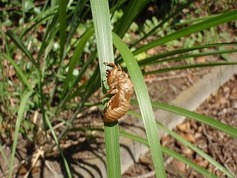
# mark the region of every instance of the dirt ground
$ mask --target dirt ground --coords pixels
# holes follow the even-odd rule
[[[237,141],[218,131],[209,127],[194,121],[187,119],[186,121],[176,127],[175,131],[196,145],[218,161],[237,176]],[[208,73],[209,69],[197,69],[193,70],[188,70],[166,73],[165,75],[155,76],[147,76],[146,79],[148,89],[152,98],[159,101],[168,102],[175,98],[179,94],[191,86],[196,81],[204,75]],[[235,127],[237,127],[237,122],[235,121],[237,118],[237,76],[235,76],[221,88],[197,109],[198,112],[206,115],[211,116]],[[70,133],[62,142],[64,153],[73,168],[75,165],[75,173],[78,162],[86,164],[86,160],[95,157],[97,153],[94,152],[95,148],[99,152],[103,152],[104,143],[102,134],[95,137],[90,137],[91,133],[81,132],[75,129],[75,131]],[[191,159],[198,164],[213,172],[219,177],[223,177],[214,167],[192,151],[179,143],[169,136],[162,137],[162,144]],[[148,153],[140,158],[138,163],[129,168],[123,176],[123,178],[138,177],[155,177],[149,153]],[[172,178],[177,177],[203,177],[200,175],[180,161],[171,159],[165,155],[166,165],[166,170],[168,177]],[[49,169],[46,164],[48,159],[49,160],[53,161],[52,167],[55,172],[62,170],[63,165],[58,151],[53,151],[42,161],[37,163],[33,169],[32,167],[32,177],[39,177],[42,171],[42,165],[45,169]],[[93,120],[94,127],[102,128],[103,124],[99,118],[102,116],[98,112],[98,108],[94,108],[80,116],[74,121],[74,126],[79,129],[92,124],[90,120]],[[22,140],[21,145],[18,145],[18,160],[22,162],[16,163],[16,170],[18,170],[19,175],[24,176],[29,168],[27,164],[27,155],[36,154],[36,152],[28,152],[34,150],[28,148],[31,146]],[[130,119],[122,121],[125,122],[134,122]],[[4,149],[8,149],[7,145],[5,145]],[[76,173],[80,176],[80,172]],[[64,113],[68,114],[72,113]]]
[[[173,130],[201,149],[237,176],[237,141],[226,134],[210,127],[189,119],[186,119],[183,123],[178,126]],[[237,128],[237,76],[234,76],[231,80],[226,83],[215,93],[202,104],[197,110],[197,112],[205,115],[210,116],[224,123],[232,126]],[[162,137],[162,144],[183,155],[192,160],[192,161],[205,168],[216,175],[218,177],[225,177],[221,172],[215,169],[216,168],[206,161],[200,156],[188,148],[179,143],[175,140],[169,136]],[[183,177],[188,178],[195,177],[202,178],[203,176],[198,173],[191,168],[187,166],[183,163],[177,160],[165,157],[166,161],[166,170],[168,177],[172,178],[176,178]],[[149,152],[147,154],[141,157],[138,163],[131,167],[127,171],[123,176],[124,178],[131,177],[143,178],[147,177],[151,178],[155,177],[154,174],[153,167],[151,163],[151,158]]]
[[[62,141],[61,146],[67,159],[71,164],[71,165],[79,175],[77,162],[81,163],[86,164],[86,159],[95,158],[97,153],[93,152],[95,149],[99,152],[103,152],[104,146],[103,134],[100,132],[91,133],[89,130],[87,132],[83,131],[80,131],[80,128],[94,127],[95,128],[102,128],[103,124],[101,118],[101,114],[98,108],[91,108],[90,110],[86,111],[76,119],[74,123],[73,122],[75,131],[70,132]],[[176,96],[189,87],[197,80],[207,73],[209,69],[193,69],[189,70],[170,72],[160,76],[152,75],[146,77],[147,86],[151,96],[155,100],[164,102],[168,102],[175,98]],[[61,172],[63,168],[63,164],[58,150],[52,150],[49,154],[45,155],[45,159],[40,159],[40,149],[36,147],[33,147],[22,138],[21,140],[21,144],[18,144],[17,149],[17,160],[19,160],[15,162],[15,170],[20,176],[25,176],[29,169],[32,169],[31,176],[38,177],[45,174],[41,172],[51,172],[46,164],[48,159],[50,160],[52,169],[56,172]],[[139,167],[135,166],[129,170],[123,175],[126,177],[131,176],[141,175],[146,172],[143,172],[144,167]],[[0,176],[7,172],[6,169],[6,165],[1,164],[2,173],[0,170]],[[45,150],[52,145],[52,140],[48,140],[48,143],[43,144]],[[32,168],[32,162],[36,156],[39,156],[40,163],[39,160]],[[127,119],[122,122],[127,123],[131,126],[134,120]],[[9,148],[7,144],[2,146],[10,156]],[[4,143],[9,143],[8,139],[1,134],[1,139],[5,139]],[[146,165],[151,168],[147,170],[152,170],[152,166],[148,164]],[[0,162],[4,163],[3,158],[0,158]],[[69,114],[73,114],[69,112],[64,114],[71,115]],[[38,143],[42,139],[37,139]],[[130,171],[134,169],[137,171]],[[147,159],[145,155],[144,159]]]

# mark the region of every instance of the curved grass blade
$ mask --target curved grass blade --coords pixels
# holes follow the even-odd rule
[[[34,89],[32,88],[32,84],[29,83],[27,79],[27,78],[24,73],[20,68],[11,57],[5,54],[3,54],[3,58],[4,57],[9,61],[16,71],[17,74],[24,85],[30,90]]]
[[[37,69],[38,67],[38,65],[35,61],[33,57],[29,51],[25,46],[22,41],[16,34],[9,30],[6,32],[7,36],[9,36],[11,40],[15,43],[18,48],[21,49],[21,50],[28,58]]]
[[[161,73],[177,70],[183,70],[193,68],[197,68],[210,67],[217,66],[232,65],[237,65],[237,62],[211,62],[213,63],[199,64],[195,64],[180,66],[172,67],[161,69],[156,70],[152,71],[145,72],[144,75],[156,74]]]
[[[42,60],[42,58],[47,58],[48,55],[47,55],[50,50],[52,47],[53,40],[54,40],[56,35],[60,29],[59,20],[59,14],[57,13],[51,18],[53,19],[48,20],[47,23],[46,30],[43,37],[39,52],[38,53],[36,60],[39,64],[41,62],[38,62]],[[55,1],[54,1],[52,2],[51,3],[51,8],[55,8],[59,11],[57,8],[59,6],[55,4]],[[45,57],[42,57],[43,56]]]
[[[2,156],[3,160],[7,166],[9,170],[10,166],[9,159],[8,155],[4,152],[4,145],[3,147],[1,142],[0,147],[0,153]]]
[[[63,160],[63,161],[66,171],[68,178],[72,178],[72,174],[70,169],[69,166],[69,165],[65,156],[64,155],[63,151],[60,146],[58,138],[54,130],[50,120],[49,119],[47,115],[47,113],[45,119],[48,127],[50,131],[55,142],[58,149]]]
[[[165,126],[158,122],[157,123],[157,127],[163,130],[168,134],[184,145],[192,149],[193,150],[208,161],[225,174],[231,178],[235,178],[234,177],[225,167],[221,165],[215,160],[203,151],[197,147],[186,140],[175,132],[171,130]],[[147,141],[143,138],[140,136],[129,133],[123,130],[120,130],[120,135],[137,141],[143,144],[147,145]],[[137,112],[130,111],[129,115],[130,114],[139,119],[141,119],[141,115]],[[136,103],[138,102],[133,102]]]
[[[194,58],[202,56],[215,55],[219,55],[228,53],[228,54],[237,52],[237,49],[234,49],[230,50],[220,50],[205,52],[197,53],[193,54],[189,54],[181,55],[177,57],[173,57],[165,59],[162,59],[158,61],[156,61],[152,64],[156,63],[159,63],[173,61],[177,61],[184,60],[190,58]]]
[[[194,169],[198,172],[207,177],[216,178],[218,178],[215,175],[209,172],[205,169],[197,165],[190,160],[186,158],[180,154],[175,152],[168,148],[162,146],[161,149],[163,153],[165,153],[170,156],[179,160],[188,165]],[[145,139],[133,134],[129,133],[125,131],[121,130],[120,132],[121,136],[123,136],[146,145],[149,146],[148,141]]]
[[[126,33],[132,22],[134,22],[134,20],[141,11],[149,1],[147,0],[138,1],[132,0],[134,1],[129,1],[129,4],[127,5],[125,9],[122,17],[118,22],[114,29],[114,32],[121,37],[123,37],[125,33]]]
[[[163,103],[157,102],[153,102],[153,106],[156,108],[157,108],[171,112],[177,114],[184,116],[188,117],[186,118],[191,118],[195,120],[210,126],[226,133],[235,138],[237,138],[237,129],[230,126],[222,123],[219,121],[213,119],[213,118],[206,116],[190,111],[183,108],[178,107]]]
[[[94,32],[93,28],[91,28],[87,31],[86,31],[80,39],[78,44],[72,57],[70,60],[69,67],[66,77],[66,78],[63,85],[63,92],[64,94],[69,87],[69,83],[72,82],[71,80],[73,72],[74,69],[79,60],[82,55],[83,52],[86,44],[91,36],[92,36]]]
[[[147,38],[148,37],[156,33],[157,31],[157,29],[161,28],[163,25],[171,19],[173,18],[174,20],[175,18],[179,13],[183,11],[183,9],[187,8],[196,0],[189,0],[184,4],[179,6],[174,12],[169,15],[164,19],[163,19],[161,23],[156,26],[147,33],[141,38],[133,44],[132,44],[131,48],[132,47],[136,45],[140,42]]]
[[[213,174],[209,172],[205,169],[204,168],[199,166],[190,160],[181,155],[182,154],[176,153],[176,152],[165,147],[162,147],[162,151],[168,155],[179,160],[184,163],[188,165],[198,172],[202,175],[206,176],[204,177],[213,178],[219,178]]]
[[[175,132],[170,130],[166,127],[161,124],[162,123],[157,123],[157,126],[163,130],[168,134],[170,135],[178,141],[184,145],[192,149],[193,150],[208,161],[213,165],[224,173],[231,178],[235,178],[234,177],[225,167],[220,164],[215,160],[203,151],[197,147],[186,140]]]
[[[164,37],[149,43],[149,44],[143,46],[134,51],[133,54],[136,55],[143,52],[148,50],[154,47],[164,44],[168,42],[191,34],[197,32],[207,29],[211,27],[237,19],[237,10],[233,10],[233,11],[226,12],[222,14],[208,19],[190,26],[182,29],[174,33],[168,35]]]
[[[114,44],[119,51],[126,64],[129,73],[132,81],[134,85],[135,92],[137,97],[143,120],[148,140],[149,147],[150,149],[157,178],[162,178],[166,177],[164,166],[163,158],[161,150],[160,139],[157,132],[156,123],[151,103],[145,82],[144,82],[142,74],[137,62],[135,58],[128,48],[116,34],[113,34],[113,36]]]
[[[39,15],[30,21],[34,22],[33,26],[31,23],[29,27],[28,28],[28,24],[25,28],[22,29],[22,27],[20,27],[22,31],[21,32],[20,38],[21,38],[26,35],[32,30],[36,28],[36,26],[41,25],[39,24],[43,23],[51,18],[57,13],[57,8],[59,7],[55,6],[57,7],[51,8],[49,9],[44,11],[44,13],[37,14]]]
[[[14,159],[15,157],[16,149],[18,138],[18,134],[19,136],[21,122],[23,121],[25,109],[27,106],[27,102],[29,101],[29,97],[32,95],[33,91],[32,90],[27,92],[22,96],[19,108],[17,115],[16,123],[14,132],[12,148],[10,160],[9,174],[8,177],[10,178],[14,177],[12,176],[13,170]]]
[[[82,1],[77,1],[77,3],[75,9],[74,9],[72,18],[71,22],[72,24],[70,26],[69,32],[68,32],[66,41],[66,45],[67,47],[69,43],[73,37],[73,36],[75,33],[79,24],[80,24],[81,20],[84,19],[85,16],[88,16],[88,14],[90,11],[90,10],[89,6],[86,6],[86,3],[89,1],[87,0],[80,0]],[[86,8],[88,9],[85,9]]]
[[[237,43],[236,42],[233,42],[229,43],[221,43],[211,44],[196,46],[187,48],[183,48],[166,52],[164,52],[160,54],[150,57],[147,58],[138,62],[140,66],[146,65],[152,63],[156,61],[160,61],[160,59],[169,57],[175,55],[182,54],[184,53],[193,51],[198,50],[214,47],[221,47],[228,46],[237,45]]]
[[[61,108],[65,103],[66,102],[76,96],[80,96],[83,98],[87,98],[91,95],[89,94],[95,93],[92,91],[96,91],[101,86],[99,85],[94,85],[93,88],[95,90],[88,90],[88,85],[86,84],[82,84],[84,85],[78,87],[78,84],[81,79],[82,79],[83,73],[84,75],[89,66],[95,58],[95,55],[91,55],[84,65],[82,67],[76,79],[74,80],[72,85],[66,84],[64,85],[68,85],[68,89],[66,89],[63,92],[60,103],[58,105],[57,110]],[[91,78],[87,81],[88,83],[88,84],[99,83],[98,81],[100,80],[99,77],[97,81],[95,81],[92,74]],[[82,89],[86,88],[86,92],[87,94],[85,96],[85,90]],[[67,79],[69,84],[70,83],[70,80],[72,79]],[[97,76],[99,74],[97,74],[93,76]],[[76,87],[76,91],[74,91],[75,89]],[[82,93],[82,95],[79,94]],[[70,76],[68,77],[71,78]],[[69,75],[71,74],[67,74]],[[71,75],[72,77],[72,74]]]

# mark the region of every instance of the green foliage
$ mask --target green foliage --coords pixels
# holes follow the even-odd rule
[[[93,19],[97,48],[100,67],[101,82],[102,90],[105,91],[106,85],[106,71],[106,67],[103,62],[114,63],[114,59],[112,39],[112,33],[110,24],[109,11],[109,6],[107,0],[99,1],[95,0],[91,0],[91,7]],[[120,160],[119,137],[119,129],[118,122],[116,121],[112,123],[104,123],[105,141],[106,154],[107,166],[107,176],[110,177],[120,178],[121,176]]]
[[[114,35],[114,44],[121,54],[125,62],[129,72],[132,82],[133,82],[135,91],[141,112],[147,136],[148,143],[152,156],[155,169],[156,173],[156,177],[166,177],[166,175],[163,162],[163,157],[161,151],[160,138],[159,138],[155,122],[155,117],[153,112],[151,103],[145,82],[143,81],[143,77],[141,71],[135,58],[132,54],[127,47],[118,36]]]
[[[0,125],[11,124],[12,128],[7,128],[3,131],[13,140],[11,158],[9,164],[9,173],[8,177],[12,177],[15,153],[17,149],[19,135],[23,135],[28,142],[34,143],[34,138],[40,134],[39,129],[48,134],[53,141],[51,146],[44,154],[50,154],[53,147],[57,147],[63,160],[68,177],[73,177],[69,164],[59,144],[62,139],[69,139],[68,135],[78,114],[83,112],[91,106],[105,106],[107,102],[98,100],[98,91],[101,86],[104,93],[107,89],[106,82],[106,68],[103,62],[113,62],[115,57],[116,63],[120,63],[127,68],[135,87],[136,95],[147,135],[147,140],[127,134],[120,134],[148,145],[150,149],[157,177],[165,177],[164,165],[162,155],[164,153],[181,160],[207,176],[209,175],[208,171],[199,167],[180,155],[166,148],[161,147],[151,103],[142,75],[157,74],[174,70],[181,70],[189,68],[223,65],[233,65],[237,62],[229,62],[226,54],[237,51],[236,42],[232,42],[228,33],[219,31],[219,25],[231,23],[236,28],[237,10],[222,12],[216,12],[215,15],[196,16],[201,12],[197,9],[193,10],[192,0],[186,1],[172,1],[172,4],[168,4],[167,10],[162,16],[155,12],[151,18],[147,16],[141,17],[151,4],[149,0],[141,1],[129,0],[110,1],[110,12],[106,0],[99,2],[95,0],[69,1],[47,1],[42,4],[38,4],[30,0],[26,0],[21,3],[15,1],[11,4],[3,0],[4,8],[0,16],[1,22],[1,38],[0,70],[1,74],[0,93]],[[104,125],[108,171],[109,178],[116,172],[116,177],[120,177],[119,140],[119,126],[117,122],[113,125]],[[155,107],[195,118],[199,121],[223,131],[236,138],[236,129],[183,109],[160,103],[153,103]],[[194,149],[226,174],[231,177],[231,173],[207,156],[169,130],[165,129],[167,133]],[[142,68],[146,66],[155,66],[156,64],[184,61],[180,66],[142,72]],[[208,62],[200,65],[195,59],[200,56],[208,55],[222,55],[225,61]],[[147,53],[148,50],[165,46],[165,50],[152,55]],[[31,117],[31,113],[40,113],[36,122]],[[3,157],[7,161],[2,144],[0,150]],[[184,14],[183,11],[189,7],[192,13]],[[112,39],[115,47],[119,52],[113,52]],[[91,126],[77,129],[83,132]],[[151,7],[155,8],[158,2],[154,1]],[[112,24],[114,33],[113,39],[111,29]],[[11,130],[15,131],[11,137]],[[93,19],[90,18],[92,10]],[[9,103],[9,97],[13,103]],[[128,46],[121,41],[127,42]],[[112,14],[109,20],[109,13]],[[182,21],[179,15],[183,16]],[[69,110],[71,114],[66,114]],[[116,159],[114,160],[114,151]]]

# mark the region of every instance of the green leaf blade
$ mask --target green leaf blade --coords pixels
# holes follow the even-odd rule
[[[121,54],[125,62],[130,75],[132,81],[134,85],[135,91],[141,112],[144,123],[145,128],[147,135],[149,146],[151,152],[156,173],[156,177],[162,178],[166,177],[166,175],[164,167],[163,157],[161,151],[160,139],[158,135],[158,132],[156,127],[156,123],[149,96],[141,71],[133,55],[128,48],[116,34],[113,34],[113,36],[114,44]]]

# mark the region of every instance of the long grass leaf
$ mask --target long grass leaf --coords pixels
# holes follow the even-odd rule
[[[129,2],[124,11],[123,15],[115,27],[114,32],[121,37],[125,36],[124,35],[127,31],[131,24],[137,16],[142,10],[149,1],[147,0],[136,1],[132,0],[134,1],[129,1]]]
[[[60,146],[58,138],[49,119],[47,116],[47,115],[46,113],[46,117],[45,117],[47,125],[51,133],[54,140],[59,151],[63,161],[66,171],[68,178],[72,178],[72,174],[70,169],[69,166],[69,165],[65,156],[64,155],[63,151]]]
[[[67,0],[60,0],[59,3],[59,15],[60,31],[59,29],[60,33],[60,58],[62,61],[64,54],[65,47],[66,33],[66,23],[67,17],[66,13],[67,5]]]
[[[28,58],[36,68],[38,67],[37,62],[36,64],[35,60],[32,55],[29,51],[25,46],[23,43],[23,42],[16,34],[9,30],[6,32],[7,36],[9,36],[11,40],[15,43],[18,48],[22,50],[22,51]]]
[[[140,48],[139,48],[133,52],[134,54],[135,55],[148,50],[152,48],[166,43],[173,40],[189,35],[193,33],[201,31],[218,25],[224,23],[237,19],[237,10],[232,11],[226,12],[222,14],[208,19],[190,26],[182,29],[178,31],[171,34],[167,35],[164,37],[149,43],[150,44],[145,45]]]
[[[95,71],[87,82],[82,84],[83,85],[78,86],[79,81],[82,79],[83,73],[84,75],[89,66],[95,58],[94,55],[91,55],[84,65],[82,66],[76,79],[74,80],[72,86],[71,84],[67,91],[66,89],[62,95],[60,103],[58,105],[57,109],[60,109],[66,104],[64,103],[77,96],[79,96],[85,99],[85,98],[89,98],[91,95],[92,94],[99,89],[100,85],[100,79],[101,78],[97,77],[99,72],[97,69]],[[89,86],[91,85],[92,87]]]
[[[165,153],[170,156],[179,160],[188,165],[194,169],[198,172],[207,177],[216,178],[218,178],[215,175],[209,172],[205,169],[195,164],[195,163],[181,155],[181,154],[175,152],[168,148],[162,146],[161,149],[163,153]],[[127,131],[122,130],[120,133],[122,137],[123,136],[127,138],[129,138],[133,140],[141,143],[145,145],[149,146],[148,141],[144,138],[142,138],[138,136],[131,133],[125,132]]]
[[[101,81],[101,85],[105,93],[106,69],[104,62],[113,62],[114,60],[113,51],[112,34],[110,19],[109,9],[109,5],[107,0],[90,0],[93,20],[94,26],[98,53],[100,69]],[[107,177],[121,178],[120,150],[119,145],[119,135],[118,122],[113,123],[104,125],[105,137],[106,156],[107,162]]]
[[[190,111],[183,108],[178,107],[163,103],[157,102],[153,102],[153,106],[157,108],[161,109],[177,114],[184,116],[188,117],[186,118],[191,118],[195,120],[210,126],[215,128],[226,133],[235,138],[237,138],[237,129],[228,125],[221,123],[221,122],[214,119],[210,117],[206,116]]]
[[[183,70],[193,68],[197,68],[210,67],[217,66],[232,65],[237,65],[237,62],[210,62],[212,63],[198,64],[185,65],[172,67],[161,69],[145,72],[144,75],[156,74],[161,73],[172,71],[179,70]]]
[[[152,157],[154,166],[156,173],[156,177],[162,178],[166,177],[164,166],[163,158],[161,150],[160,139],[157,132],[156,123],[151,103],[145,82],[144,82],[142,74],[137,62],[135,58],[128,48],[116,34],[113,34],[113,36],[114,44],[119,51],[126,64],[129,73],[132,81],[134,85],[135,91],[138,101],[142,116],[144,123],[145,128]]]
[[[154,56],[152,56],[138,62],[140,66],[141,66],[153,63],[155,61],[161,61],[161,59],[169,57],[176,55],[185,53],[190,52],[197,50],[199,50],[214,47],[219,47],[232,46],[237,45],[237,43],[235,42],[232,42],[228,43],[219,43],[203,45],[186,48],[183,48],[170,51],[164,52],[161,53]],[[198,53],[201,55],[203,55],[203,53]],[[215,53],[218,54],[218,51]]]
[[[199,166],[190,160],[181,155],[182,154],[177,153],[174,151],[165,147],[162,147],[162,151],[168,155],[179,160],[184,163],[188,165],[198,172],[202,174],[200,175],[202,175],[209,178],[216,178],[218,177],[213,174],[209,172],[204,168]]]
[[[168,59],[162,59],[158,61],[154,62],[155,63],[169,62],[172,61],[178,61],[186,59],[187,60],[189,58],[196,58],[201,56],[216,55],[227,54],[227,53],[229,54],[237,52],[237,49],[234,49],[230,50],[220,50],[205,52],[190,54],[181,55],[176,57],[166,58]]]
[[[183,9],[187,8],[196,0],[188,0],[185,4],[178,6],[178,8],[172,13],[162,20],[162,22],[160,23],[152,29],[141,38],[138,40],[133,44],[131,45],[133,46],[137,45],[140,41],[142,41],[148,37],[156,33],[159,28],[160,28],[171,19],[174,19],[175,21],[175,18],[178,14],[179,16],[179,13],[183,11]]]
[[[9,61],[16,71],[16,73],[19,77],[23,84],[30,90],[32,90],[32,84],[29,83],[27,79],[27,78],[22,70],[11,57],[5,54],[3,54],[3,58],[4,57]]]
[[[33,91],[29,91],[27,92],[22,96],[19,108],[17,115],[16,123],[14,132],[12,148],[10,160],[10,165],[8,178],[12,178],[13,168],[14,161],[16,150],[18,138],[21,124],[24,117],[25,108],[27,107],[27,102],[29,101],[29,97],[32,95]]]
[[[21,29],[21,33],[20,38],[21,38],[26,35],[32,30],[34,29],[39,25],[50,19],[55,15],[57,11],[57,7],[55,7],[44,11],[44,13],[41,13],[37,15],[33,20],[32,18],[32,22],[34,22],[34,24],[31,24],[31,22],[28,26],[26,23],[26,27],[22,29],[22,27],[20,27]]]
[[[178,141],[184,145],[192,149],[193,150],[208,161],[225,174],[231,178],[235,178],[234,177],[225,167],[220,164],[210,156],[200,149],[186,140],[175,132],[171,130],[162,124],[158,122],[157,123],[157,127],[160,129],[164,130],[167,134],[171,136]],[[120,135],[137,141],[146,145],[147,145],[146,139],[145,141],[144,138],[141,137],[141,135],[135,135],[127,132],[123,130],[120,130]],[[137,112],[133,112],[131,111],[128,113],[139,119],[141,119],[141,115]]]
[[[85,15],[86,17],[90,11],[90,8],[85,4],[89,1],[87,0],[80,0],[82,1],[77,1],[77,3],[75,9],[74,9],[72,18],[71,22],[72,24],[70,26],[69,33],[68,31],[66,42],[66,46],[68,45],[71,39],[73,39],[75,33],[79,24],[80,24],[82,19],[84,19]]]
[[[70,58],[68,73],[67,71],[65,82],[64,80],[63,89],[63,93],[65,93],[65,92],[68,88],[69,87],[69,83],[72,82],[71,80],[73,73],[73,69],[74,71],[75,67],[79,60],[82,55],[83,52],[86,44],[91,36],[92,36],[93,32],[94,32],[92,28],[89,29],[89,30],[85,32],[83,36],[79,39],[79,42],[71,59]]]
[[[208,161],[224,173],[231,178],[235,178],[234,177],[225,167],[220,164],[210,156],[200,149],[186,140],[175,132],[170,130],[166,127],[159,123],[157,123],[158,127],[165,131],[168,134],[184,145],[192,149],[193,150]]]
[[[9,158],[7,154],[5,153],[5,149],[4,144],[3,146],[1,142],[0,147],[0,152],[2,156],[3,160],[7,166],[9,170],[10,167]]]

